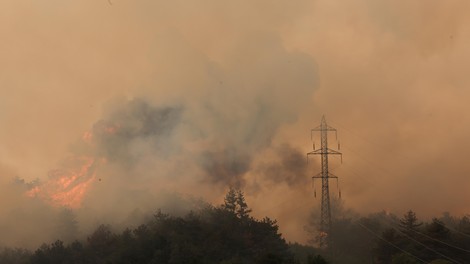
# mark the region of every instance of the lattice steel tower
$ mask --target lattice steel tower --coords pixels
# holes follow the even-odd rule
[[[329,183],[329,179],[333,178],[338,179],[338,177],[330,173],[328,169],[328,155],[341,155],[342,158],[342,153],[338,151],[334,150],[328,148],[328,131],[334,131],[336,135],[337,131],[335,128],[328,126],[325,118],[323,115],[320,126],[319,126],[311,130],[311,136],[313,140],[313,132],[319,131],[321,134],[321,149],[315,149],[315,145],[313,145],[313,151],[307,153],[307,158],[311,155],[321,155],[321,173],[318,174],[312,177],[313,181],[316,179],[321,179],[322,188],[321,201],[320,237],[320,247],[327,247],[329,240],[329,235],[331,231],[331,215],[330,206]],[[339,150],[339,143],[338,148]],[[316,197],[316,191],[315,194]]]

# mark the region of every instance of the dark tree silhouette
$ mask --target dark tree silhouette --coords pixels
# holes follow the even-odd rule
[[[225,197],[224,200],[223,208],[228,211],[231,212],[235,212],[237,205],[237,194],[235,189],[231,187]]]
[[[328,262],[320,255],[314,255],[316,256],[310,255],[308,258],[308,259],[307,263],[310,264],[328,264]]]
[[[400,219],[400,229],[405,233],[411,236],[415,236],[416,231],[423,225],[423,223],[418,221],[418,220],[415,213],[411,210],[408,211],[408,212],[404,214],[403,218]]]
[[[377,259],[382,263],[391,263],[393,256],[402,252],[395,247],[401,244],[402,238],[394,228],[388,228],[382,232],[382,239],[377,241],[377,245],[376,250]]]
[[[245,198],[243,192],[240,190],[238,190],[236,194],[236,199],[237,207],[236,212],[238,217],[241,218],[248,218],[249,216],[249,212],[250,214],[252,210],[248,208],[248,206],[245,200]]]
[[[66,247],[60,240],[49,245],[45,244],[30,257],[31,263],[39,264],[46,263],[117,263],[208,263],[261,263],[294,263],[294,258],[287,244],[279,232],[279,228],[276,221],[267,217],[261,220],[250,217],[247,203],[243,194],[240,190],[230,189],[226,196],[225,203],[219,207],[207,206],[199,210],[191,212],[182,217],[171,216],[158,211],[152,220],[133,229],[126,229],[119,234],[114,233],[109,225],[100,225],[87,239],[86,243],[82,244],[77,241]]]
[[[219,206],[206,205],[183,216],[173,216],[157,211],[153,218],[135,228],[128,228],[116,233],[109,225],[101,225],[83,241],[74,241],[68,244],[58,240],[49,244],[44,244],[33,252],[17,249],[0,248],[0,263],[10,264],[75,264],[88,263],[92,264],[169,263],[239,264],[252,263],[257,264],[272,263],[301,264],[322,263],[355,264],[369,263],[386,264],[423,262],[441,264],[453,262],[460,263],[469,263],[470,221],[467,216],[458,218],[446,216],[453,221],[444,222],[437,218],[425,223],[419,222],[413,211],[407,212],[401,220],[390,214],[379,213],[358,219],[342,218],[334,222],[334,239],[327,249],[320,249],[297,244],[287,244],[280,233],[277,221],[268,217],[259,220],[249,215],[250,210],[242,192],[232,189],[226,196],[225,203]]]

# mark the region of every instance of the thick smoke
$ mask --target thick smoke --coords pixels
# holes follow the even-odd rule
[[[424,217],[444,211],[460,214],[468,212],[467,193],[469,167],[465,160],[470,122],[467,113],[470,24],[467,1],[446,2],[434,0],[423,2],[362,0],[346,3],[342,1],[268,1],[224,2],[212,0],[196,1],[118,1],[37,1],[25,0],[0,2],[0,30],[3,34],[0,50],[0,125],[0,162],[15,172],[1,171],[3,201],[13,201],[0,209],[2,225],[8,231],[5,242],[26,241],[12,226],[18,223],[12,208],[25,208],[24,212],[46,212],[55,208],[38,194],[32,198],[24,195],[24,187],[10,188],[11,178],[17,176],[29,182],[39,178],[38,190],[55,191],[58,187],[45,188],[45,181],[63,183],[60,176],[83,170],[75,183],[89,183],[80,208],[75,209],[81,232],[101,221],[121,222],[142,217],[143,212],[157,208],[190,208],[190,203],[177,198],[176,192],[204,198],[211,202],[220,203],[228,186],[243,187],[256,216],[268,215],[278,219],[283,233],[291,240],[306,241],[302,228],[314,203],[309,177],[319,171],[315,161],[308,167],[297,159],[310,150],[309,129],[318,125],[322,113],[338,130],[344,156],[344,165],[331,167],[339,177],[346,205],[365,213],[386,209],[398,213],[411,207]],[[62,202],[73,184],[68,184],[55,199]],[[33,230],[34,223],[25,221],[23,230]],[[42,222],[54,222],[39,214]]]
[[[45,241],[49,240],[53,237],[62,238],[63,233],[57,228],[56,221],[59,210],[50,206],[41,199],[33,199],[25,195],[30,189],[35,187],[39,183],[35,182],[31,183],[27,183],[15,176],[12,170],[1,165],[0,170],[1,175],[0,196],[1,213],[0,220],[0,231],[2,235],[0,239],[0,247],[12,247],[16,246],[29,247],[36,247]]]
[[[251,162],[251,158],[248,156],[237,155],[236,150],[228,150],[213,152],[206,151],[202,156],[201,161],[204,170],[209,177],[208,178],[209,184],[216,183],[221,183],[223,187],[228,185],[237,188],[242,188],[245,184],[244,175],[250,170]]]
[[[275,183],[287,183],[290,187],[295,188],[309,183],[309,178],[311,178],[311,168],[307,165],[305,153],[298,150],[287,144],[283,144],[276,149],[277,158],[275,158],[265,165],[260,166],[261,171],[259,173],[265,176],[266,180],[269,180]]]
[[[85,139],[95,151],[94,156],[101,157],[112,163],[117,163],[123,166],[132,166],[146,155],[150,154],[163,156],[171,154],[169,149],[165,147],[167,142],[171,141],[175,128],[181,121],[181,115],[182,111],[181,107],[161,107],[153,106],[141,99],[134,99],[124,103],[120,107],[112,112],[106,117],[95,124],[90,133],[85,135]]]
[[[163,207],[176,211],[189,207],[175,192],[202,198],[218,204],[229,186],[245,188],[247,195],[262,198],[263,177],[256,168],[265,163],[263,156],[285,142],[282,133],[288,124],[295,124],[300,114],[310,102],[317,85],[317,69],[313,57],[299,50],[287,48],[281,31],[306,12],[308,1],[300,1],[295,4],[274,4],[268,1],[222,5],[214,0],[200,3],[154,1],[130,2],[86,2],[40,3],[30,2],[32,9],[10,3],[2,3],[2,25],[8,25],[6,39],[17,40],[20,45],[7,41],[0,44],[2,58],[0,86],[10,91],[8,96],[2,98],[0,120],[6,129],[0,132],[1,160],[17,170],[19,176],[27,181],[39,178],[41,183],[27,195],[47,206],[73,206],[82,232],[100,222],[124,222],[129,216]],[[250,200],[255,208],[257,203],[254,197]]]

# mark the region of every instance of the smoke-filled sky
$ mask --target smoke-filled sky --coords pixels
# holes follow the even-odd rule
[[[307,241],[304,227],[311,210],[318,207],[319,200],[314,200],[310,177],[320,171],[317,158],[306,164],[306,153],[311,150],[310,129],[318,125],[324,113],[330,126],[337,127],[344,162],[331,158],[333,173],[338,176],[345,206],[361,213],[385,210],[400,214],[412,208],[421,217],[437,216],[446,210],[458,216],[469,213],[470,166],[465,158],[470,145],[467,136],[470,132],[469,76],[470,60],[470,2],[454,0],[441,1],[375,0],[339,1],[332,0],[248,1],[73,0],[17,1],[0,1],[0,176],[0,227],[5,228],[25,215],[17,213],[20,207],[29,212],[27,217],[34,218],[34,203],[69,206],[77,210],[80,219],[89,219],[89,215],[125,216],[134,209],[153,210],[156,205],[179,203],[169,198],[174,193],[199,197],[216,204],[220,203],[229,186],[243,188],[255,216],[268,215],[279,220],[281,230],[288,240]],[[11,189],[13,176],[24,180],[32,188],[24,197],[22,188]],[[9,242],[21,243],[11,231]],[[330,134],[330,143],[336,147],[335,135]],[[330,192],[337,194],[336,182]]]

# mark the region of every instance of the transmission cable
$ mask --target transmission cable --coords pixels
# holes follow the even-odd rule
[[[398,229],[394,229],[396,230],[403,235],[409,239],[420,245],[429,250],[445,258],[454,263],[458,264],[462,264],[462,263],[455,260],[441,253],[434,249],[429,247],[423,243],[415,239]],[[393,227],[393,226],[389,224],[389,226]]]
[[[443,226],[449,229],[462,235],[466,237],[470,238],[470,235],[457,229],[453,228],[449,226],[445,226],[444,224],[440,223],[438,223],[438,224]]]
[[[408,229],[423,236],[430,239],[441,243],[448,246],[465,252],[470,253],[470,250],[465,249],[448,243],[432,237],[416,230],[410,229]]]
[[[450,244],[446,242],[432,237],[424,233],[417,230],[411,229],[407,229],[423,236],[430,239],[441,243],[448,246],[465,252],[470,253],[470,250],[465,249],[461,247]],[[384,219],[396,225],[398,225],[400,224],[395,221],[394,221],[391,219]],[[441,223],[437,222],[436,223],[446,228],[451,229]]]
[[[392,246],[397,249],[415,258],[423,263],[427,263],[426,261],[411,253],[401,248],[387,240],[382,237],[358,221],[357,222],[359,226],[360,226],[372,234],[376,237],[391,245]]]

